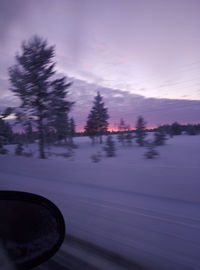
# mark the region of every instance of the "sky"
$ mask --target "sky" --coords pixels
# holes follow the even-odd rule
[[[125,92],[144,96],[145,98],[199,100],[200,96],[200,33],[199,29],[200,23],[200,0],[194,0],[73,0],[0,0],[0,50],[1,54],[0,73],[0,101],[7,105],[14,104],[14,99],[9,89],[7,68],[15,63],[14,55],[20,51],[20,46],[23,40],[27,40],[35,34],[47,39],[50,45],[56,45],[56,68],[59,73],[94,84],[113,89],[119,89]]]

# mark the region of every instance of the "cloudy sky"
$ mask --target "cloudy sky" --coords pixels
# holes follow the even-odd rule
[[[20,48],[21,42],[36,34],[48,39],[49,43],[56,45],[56,59],[58,72],[95,84],[116,89],[120,89],[126,93],[138,94],[148,98],[161,98],[195,100],[200,100],[200,0],[195,0],[0,0],[0,50],[1,54],[0,69],[0,100],[6,104],[13,101],[9,90],[7,68],[14,63],[14,55]]]

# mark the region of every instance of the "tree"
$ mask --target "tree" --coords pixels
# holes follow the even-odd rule
[[[15,154],[19,156],[21,156],[22,155],[24,150],[23,145],[22,143],[18,143],[16,149],[15,150]]]
[[[70,133],[72,137],[74,136],[76,132],[76,128],[74,127],[76,127],[75,122],[73,118],[70,118]]]
[[[54,81],[52,79],[55,72],[54,68],[55,64],[53,61],[54,54],[54,50],[55,50],[53,46],[48,46],[47,42],[38,36],[35,36],[27,42],[23,42],[22,47],[22,53],[16,56],[16,64],[9,69],[9,73],[11,85],[11,90],[19,97],[21,101],[20,110],[21,118],[26,119],[30,121],[35,122],[35,126],[38,133],[39,140],[39,154],[40,158],[45,158],[45,153],[44,149],[45,143],[45,129],[49,122],[52,115],[52,96],[56,96],[55,91],[59,92],[55,85],[57,85],[58,80]],[[64,84],[64,77],[59,82],[60,84]]]
[[[4,119],[11,114],[12,110],[11,108],[6,108],[5,110],[0,113],[0,154],[6,154],[8,152],[4,147],[5,144],[10,143],[12,142],[13,138],[13,132],[11,127],[9,123],[7,123]]]
[[[122,119],[120,119],[120,122],[118,126],[118,130],[119,132],[118,136],[118,140],[124,147],[125,136],[125,132],[127,129],[127,125],[126,125],[124,120]]]
[[[75,146],[73,142],[73,138],[75,134],[75,123],[73,118],[70,118],[69,122],[68,133],[68,141],[69,145],[73,147]]]
[[[54,47],[48,47],[47,42],[36,36],[28,42],[23,42],[22,47],[22,54],[16,56],[16,60],[17,64],[10,68],[9,71],[11,86],[12,84],[11,90],[20,98],[22,103],[20,107],[23,114],[23,118],[28,118],[32,119],[36,118],[37,129],[39,136],[39,146],[40,158],[45,158],[44,147],[44,129],[45,121],[48,111],[48,102],[49,94],[50,78],[55,74],[54,67],[55,63],[51,62],[54,55]]]
[[[182,127],[181,126],[178,122],[174,122],[171,126],[171,133],[172,137],[174,135],[181,135],[182,131]]]
[[[197,135],[198,133],[197,126],[196,125],[188,124],[186,127],[186,131],[188,135]]]
[[[104,149],[105,153],[106,151],[106,156],[109,157],[113,157],[117,154],[114,153],[116,152],[115,143],[111,135],[108,135],[106,140],[106,144],[103,149]]]
[[[157,150],[155,148],[155,144],[152,142],[147,142],[147,152],[145,153],[145,157],[148,159],[153,159],[158,156],[159,156],[159,154]]]
[[[166,139],[166,134],[163,128],[161,127],[159,127],[156,131],[154,135],[154,144],[158,146],[164,145],[166,141],[167,137]]]
[[[50,101],[49,120],[50,118],[49,125],[51,130],[53,131],[57,141],[65,140],[65,142],[66,142],[69,131],[69,127],[70,123],[69,124],[68,114],[71,108],[74,103],[66,100],[66,96],[68,92],[66,90],[70,87],[72,83],[71,82],[67,83],[65,77],[63,77],[54,81],[53,81],[51,85]]]
[[[34,135],[33,131],[32,124],[31,122],[27,122],[27,125],[25,126],[26,138],[28,143],[33,143],[34,141]]]
[[[0,140],[2,144],[5,144],[12,143],[13,139],[13,133],[11,125],[9,123],[2,119],[0,119]]]
[[[4,148],[2,144],[0,142],[0,154],[3,155],[7,154],[8,152],[9,151],[5,148]]]
[[[85,130],[86,134],[90,136],[94,143],[95,137],[99,137],[99,142],[102,143],[102,136],[106,131],[107,133],[108,125],[108,121],[109,117],[107,109],[104,104],[103,99],[99,92],[98,92],[94,100],[94,104],[88,116],[87,122],[85,128]]]
[[[128,146],[132,146],[132,142],[134,138],[134,137],[131,131],[129,130],[125,135],[125,139],[127,147]]]
[[[139,116],[136,124],[136,142],[137,142],[139,146],[144,146],[145,142],[145,138],[147,134],[146,133],[145,128],[146,130],[146,124],[142,116]]]

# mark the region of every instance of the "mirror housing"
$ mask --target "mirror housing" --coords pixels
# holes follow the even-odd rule
[[[15,265],[17,269],[30,269],[46,261],[56,253],[60,247],[65,237],[65,224],[63,216],[57,206],[47,199],[41,196],[26,192],[12,191],[0,191],[0,240],[4,249],[5,249],[11,262]]]

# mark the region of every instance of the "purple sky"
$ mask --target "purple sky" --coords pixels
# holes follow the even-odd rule
[[[0,49],[1,53],[0,76],[0,100],[3,105],[14,105],[14,100],[9,90],[7,68],[14,63],[14,54],[19,51],[22,40],[29,39],[32,35],[37,34],[48,39],[49,44],[56,44],[56,59],[58,72],[90,83],[97,84],[105,88],[120,89],[124,97],[128,98],[126,94],[141,95],[147,98],[157,98],[163,102],[163,98],[175,99],[200,100],[200,33],[199,29],[200,23],[200,0],[194,0],[59,0],[0,0]],[[127,100],[124,104],[124,115],[138,114],[144,111],[134,103],[130,105]],[[111,89],[110,92],[110,108],[113,118],[118,117],[116,106],[116,98]],[[73,99],[81,105],[80,92],[73,87]],[[196,108],[187,121],[198,121]],[[184,109],[184,105],[181,112],[183,121],[188,118],[188,113]],[[165,121],[165,117],[157,120],[152,119],[152,125]],[[88,96],[81,96],[91,107],[91,98],[87,99]],[[96,94],[96,87],[88,87],[93,90],[92,96]],[[157,108],[150,106],[152,111],[156,112]],[[150,103],[153,99],[147,99]]]

